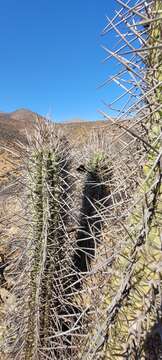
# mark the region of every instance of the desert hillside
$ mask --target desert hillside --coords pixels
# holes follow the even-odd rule
[[[0,113],[0,196],[4,195],[4,187],[12,182],[16,179],[18,172],[15,166],[16,158],[14,154],[14,150],[18,141],[24,144],[27,142],[27,133],[30,134],[33,130],[36,117],[38,116],[43,119],[43,117],[29,110],[24,109],[20,109],[10,113]],[[84,121],[77,118],[70,121],[64,123],[56,124],[56,126],[59,126],[67,136],[72,144],[76,144],[79,146],[86,142],[91,132],[94,128],[99,127],[109,126],[110,130],[110,137],[116,130],[115,128],[104,121]],[[6,151],[6,148],[11,149],[11,152]]]
[[[31,134],[34,129],[35,120],[38,117],[44,121],[44,117],[36,113],[26,109],[20,109],[10,113],[0,113],[0,196],[1,198],[11,193],[14,188],[14,183],[19,173],[19,163],[17,163],[17,156],[15,156],[15,148],[17,151],[17,143],[21,143],[25,145],[27,142],[27,134]],[[73,147],[82,148],[89,140],[91,135],[95,129],[99,129],[105,133],[106,128],[106,136],[109,142],[114,142],[116,148],[120,141],[115,142],[115,139],[119,139],[122,134],[122,139],[121,143],[123,147],[123,140],[127,142],[131,141],[134,137],[120,127],[120,125],[124,126],[125,128],[129,126],[131,120],[121,120],[118,127],[112,122],[102,120],[90,121],[76,118],[71,120],[60,123],[56,123],[56,126],[59,127],[66,136],[69,142]],[[13,183],[13,185],[9,185]]]

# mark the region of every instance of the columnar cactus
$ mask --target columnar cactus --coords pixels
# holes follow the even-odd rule
[[[107,289],[102,298],[102,304],[98,314],[99,321],[83,352],[82,359],[144,359],[159,359],[161,355],[160,348],[153,353],[152,349],[146,353],[146,345],[151,337],[156,335],[161,343],[161,289],[161,261],[162,257],[161,248],[161,188],[161,130],[162,102],[161,93],[162,67],[161,60],[162,38],[162,1],[156,0],[152,2],[136,2],[129,4],[120,0],[122,7],[112,21],[108,19],[108,25],[105,29],[105,33],[112,30],[117,32],[123,42],[117,50],[109,52],[109,58],[114,57],[123,67],[113,79],[124,88],[126,95],[130,94],[130,106],[123,111],[119,117],[132,114],[133,118],[128,130],[132,135],[143,143],[146,148],[144,161],[140,161],[143,166],[143,176],[140,181],[137,192],[134,197],[135,201],[132,207],[128,208],[126,219],[123,223],[125,234],[124,238],[119,237],[116,241],[120,243],[121,247],[113,262],[107,280]],[[143,138],[141,134],[136,133],[134,123],[135,112],[137,113],[142,126],[146,129],[147,137]],[[123,123],[116,125],[127,131]],[[120,224],[121,218],[120,215],[115,223]],[[123,33],[125,25],[128,31]],[[121,77],[126,73],[125,80]],[[132,80],[128,81],[129,75]],[[104,115],[111,120],[110,116]],[[123,84],[127,84],[127,88]]]
[[[70,153],[69,146],[65,138],[60,135],[58,130],[54,125],[47,123],[39,122],[35,138],[31,140],[26,159],[26,169],[25,174],[27,174],[24,191],[24,205],[28,204],[25,217],[27,222],[24,227],[27,236],[25,255],[22,254],[22,266],[26,266],[15,287],[15,291],[17,294],[17,315],[13,315],[12,328],[16,326],[15,322],[18,320],[20,331],[15,330],[16,338],[15,340],[10,331],[10,338],[11,352],[12,356],[22,360],[51,359],[72,359],[71,331],[75,338],[76,329],[75,323],[80,315],[79,309],[75,307],[72,300],[74,271],[73,261],[74,249],[74,240],[69,232],[72,221],[72,201],[71,197],[73,181],[72,175],[70,175]]]
[[[77,246],[78,244],[77,253],[75,259],[76,266],[80,271],[85,272],[89,271],[91,266],[90,265],[94,259],[96,255],[95,250],[100,242],[100,238],[102,233],[103,223],[102,210],[103,206],[103,202],[108,194],[108,186],[105,185],[105,180],[107,173],[105,166],[107,165],[105,155],[102,151],[102,149],[98,149],[92,153],[87,155],[89,159],[85,167],[80,165],[80,171],[85,171],[85,179],[83,191],[82,196],[82,202],[80,211],[79,228],[77,235]]]
[[[36,137],[30,144],[26,159],[28,174],[25,185],[24,208],[26,222],[22,221],[24,231],[21,255],[15,270],[19,272],[18,281],[13,288],[16,298],[16,305],[8,324],[6,344],[8,358],[21,360],[66,359],[98,360],[105,359],[149,359],[160,358],[161,346],[153,352],[148,351],[152,337],[161,338],[161,289],[161,262],[162,258],[161,245],[161,207],[162,197],[161,173],[162,63],[161,53],[162,45],[162,5],[160,0],[146,1],[131,1],[117,0],[122,6],[113,19],[109,20],[104,32],[115,31],[121,40],[119,48],[113,51],[106,49],[108,55],[106,60],[114,58],[119,66],[119,72],[111,77],[125,92],[110,104],[111,109],[118,100],[121,106],[121,100],[125,95],[128,101],[122,107],[117,121],[108,114],[104,114],[121,132],[113,137],[115,145],[110,144],[110,149],[114,149],[114,154],[110,151],[112,161],[108,161],[107,149],[95,148],[95,141],[88,150],[89,161],[78,169],[85,172],[85,179],[80,216],[77,220],[79,227],[76,234],[69,229],[74,221],[72,201],[72,187],[73,181],[70,170],[70,154],[68,144],[53,125],[40,122]],[[79,334],[86,311],[82,311],[82,299],[86,303],[89,312],[86,318],[88,333],[84,330],[84,339],[81,351],[78,355]],[[137,192],[132,196],[124,197],[122,187],[126,188],[134,176],[137,180]],[[108,225],[112,230],[107,232],[106,249],[104,254],[96,251],[100,246]],[[145,153],[138,151],[132,155],[132,144],[140,142],[144,145]],[[114,167],[122,161],[126,170],[123,177]],[[79,299],[78,292],[82,287],[88,296]],[[95,273],[95,289],[90,287],[90,281]],[[111,232],[114,232],[112,246],[109,246]],[[139,122],[144,131],[138,132]],[[133,159],[131,167],[127,154]],[[26,239],[25,252],[23,248]]]

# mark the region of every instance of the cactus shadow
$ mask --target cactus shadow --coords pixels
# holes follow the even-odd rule
[[[87,173],[83,191],[81,208],[80,211],[79,228],[77,233],[76,238],[77,247],[74,259],[74,263],[77,273],[84,273],[88,272],[91,266],[91,262],[95,258],[96,246],[100,243],[103,224],[103,219],[101,210],[103,206],[109,206],[111,201],[110,199],[105,202],[105,198],[108,198],[108,191],[107,187],[101,181],[100,176],[97,171]]]
[[[144,345],[145,359],[146,360],[157,360],[162,359],[162,319],[160,319],[152,328],[150,332],[147,334]]]

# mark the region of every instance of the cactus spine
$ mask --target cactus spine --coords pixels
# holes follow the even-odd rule
[[[85,171],[86,175],[84,185],[82,196],[82,203],[80,213],[79,230],[77,236],[77,242],[78,246],[77,253],[75,259],[76,263],[76,267],[81,271],[88,272],[91,267],[91,262],[95,259],[96,255],[96,248],[100,242],[100,238],[102,235],[103,220],[102,215],[103,200],[107,197],[108,190],[105,184],[105,180],[104,178],[108,174],[104,174],[106,162],[105,159],[105,155],[99,148],[98,151],[94,151],[90,156],[89,160],[87,163]]]
[[[94,336],[90,338],[81,359],[133,359],[155,359],[155,354],[150,353],[146,355],[146,341],[153,328],[153,334],[161,338],[161,262],[162,258],[161,247],[161,192],[162,188],[161,181],[161,130],[162,102],[161,91],[162,69],[161,57],[162,41],[162,1],[156,0],[151,3],[140,4],[136,3],[129,5],[121,1],[123,7],[114,18],[114,23],[110,19],[107,29],[111,27],[124,40],[126,45],[114,52],[110,51],[110,55],[114,57],[132,76],[134,85],[132,93],[128,90],[135,97],[134,88],[142,94],[135,104],[128,109],[129,113],[136,110],[141,103],[141,114],[143,118],[143,125],[147,130],[147,149],[141,182],[138,192],[135,197],[135,205],[129,209],[129,221],[127,218],[125,240],[120,239],[121,248],[112,265],[112,269],[109,277],[100,312],[100,324],[94,332]],[[123,30],[119,31],[116,24],[125,24],[135,36],[136,41],[140,40],[142,56],[138,55],[139,48],[135,49],[122,32]],[[143,67],[146,63],[145,77],[143,81],[135,71],[140,69],[139,65],[140,61],[144,63],[140,71],[143,72]],[[146,41],[146,29],[142,38],[142,25],[147,26],[147,32],[148,36]],[[127,58],[118,54],[124,49]],[[161,353],[156,350],[159,359]],[[119,84],[119,73],[116,77]],[[129,54],[135,55],[130,59]],[[142,102],[145,103],[143,111]]]
[[[97,315],[93,331],[88,334],[83,352],[81,356],[81,360],[102,359],[146,359],[146,344],[151,331],[159,337],[161,333],[161,257],[161,154],[162,78],[161,39],[162,9],[161,0],[138,2],[127,2],[116,0],[124,6],[114,18],[118,22],[109,21],[108,28],[116,31],[126,45],[110,53],[124,68],[125,79],[121,79],[120,85],[133,100],[138,92],[137,101],[126,110],[121,111],[119,118],[123,116],[124,111],[127,116],[134,115],[143,117],[141,123],[147,133],[147,139],[142,138],[141,134],[135,133],[134,120],[127,130],[124,124],[117,125],[121,130],[121,147],[115,151],[124,154],[126,148],[131,152],[131,141],[123,137],[123,133],[128,133],[146,146],[145,163],[142,158],[137,164],[143,167],[143,175],[134,198],[134,204],[129,208],[120,206],[120,211],[114,211],[114,226],[123,224],[123,232],[117,231],[119,237],[115,240],[119,245],[111,263],[111,272],[104,271],[103,258],[98,269],[103,271],[101,282],[97,288],[100,303],[96,302]],[[12,358],[16,357],[20,360],[55,359],[72,359],[77,356],[73,349],[72,341],[80,330],[81,308],[75,307],[74,300],[78,283],[80,288],[80,271],[84,271],[84,276],[91,277],[91,266],[96,256],[95,247],[102,237],[107,208],[112,205],[113,195],[107,194],[105,184],[109,179],[102,178],[105,159],[100,151],[94,151],[87,166],[79,229],[77,233],[77,242],[78,246],[75,250],[74,239],[69,234],[68,228],[72,220],[72,207],[70,173],[70,157],[66,142],[53,127],[46,124],[39,124],[38,135],[29,151],[27,164],[29,172],[27,201],[29,201],[27,212],[28,219],[26,253],[22,256],[21,269],[25,258],[26,267],[20,282],[15,288],[18,301],[15,317],[12,326]],[[124,36],[117,27],[121,25],[128,27]],[[113,78],[118,83],[122,70]],[[118,185],[113,193],[118,194]],[[142,47],[136,47],[138,40]],[[133,37],[129,42],[130,32]],[[131,74],[131,81],[126,77]],[[106,256],[110,255],[107,248]],[[18,332],[19,338],[14,339]],[[120,53],[125,50],[125,55]],[[23,295],[21,299],[21,288]]]
[[[71,196],[73,179],[70,173],[71,160],[69,146],[65,138],[59,132],[53,124],[38,121],[38,124],[35,136],[32,136],[26,158],[27,175],[24,193],[24,203],[27,207],[25,216],[27,223],[25,227],[27,241],[24,256],[22,253],[22,264],[26,268],[15,287],[15,291],[18,295],[22,291],[22,298],[17,297],[17,309],[20,332],[16,339],[12,338],[11,354],[21,360],[52,359],[68,359],[72,357],[71,332],[72,331],[74,338],[76,330],[74,325],[77,320],[77,310],[72,301],[74,269],[73,263],[74,247],[74,240],[69,235],[68,230],[72,222],[72,213],[73,209]],[[15,322],[15,318],[12,322],[14,328]]]

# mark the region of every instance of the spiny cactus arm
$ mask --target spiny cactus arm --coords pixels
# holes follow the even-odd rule
[[[120,111],[118,118],[131,114],[142,115],[137,122],[142,122],[148,133],[145,144],[149,144],[143,167],[143,174],[134,207],[127,210],[130,215],[126,228],[125,239],[121,240],[120,235],[118,240],[121,244],[120,250],[112,265],[112,270],[107,280],[108,285],[101,305],[99,325],[94,331],[94,336],[90,337],[82,359],[116,359],[123,358],[130,359],[143,358],[146,349],[144,344],[146,336],[156,322],[157,318],[161,313],[160,297],[161,287],[160,263],[161,259],[161,242],[160,238],[161,226],[160,218],[161,214],[161,167],[160,163],[161,153],[161,111],[162,107],[161,96],[161,80],[161,62],[160,58],[161,40],[161,1],[151,3],[137,2],[132,7],[123,2],[123,8],[116,14],[114,27],[110,21],[104,32],[116,29],[117,25],[124,24],[130,29],[134,28],[137,36],[134,42],[137,47],[137,40],[143,47],[129,50],[129,45],[125,38],[126,34],[122,33],[123,29],[119,31],[125,43],[125,51],[124,46],[114,52],[109,50],[110,57],[113,56],[129,73],[134,84],[131,90],[128,82],[126,93],[131,93],[130,100],[134,98],[133,104],[128,107],[123,107],[124,111]],[[147,22],[151,28],[150,33],[141,30],[143,19],[145,13],[145,26]],[[144,74],[144,60],[147,65],[145,77],[142,82],[138,69]],[[156,8],[160,6],[160,12],[150,12],[150,4]],[[122,83],[121,72],[113,77]],[[132,120],[131,131],[133,135],[136,122]],[[132,58],[123,58],[132,53]],[[144,100],[144,107],[139,108]],[[121,141],[125,132],[121,133]],[[139,15],[134,20],[134,14]],[[121,22],[116,19],[117,17],[121,18]],[[137,100],[135,94],[135,88],[137,92]],[[151,22],[149,16],[153,16]],[[148,34],[148,39],[144,38]],[[141,61],[141,69],[139,66]],[[159,72],[155,72],[157,68]],[[127,148],[129,149],[129,142]]]
[[[147,252],[146,237],[147,229],[150,227],[154,218],[154,211],[153,204],[156,198],[159,194],[159,182],[155,187],[155,196],[149,205],[147,218],[145,224],[146,228],[141,225],[141,230],[137,239],[134,239],[134,246],[132,246],[132,238],[127,240],[127,245],[114,261],[113,264],[113,268],[114,274],[110,274],[108,278],[109,286],[107,286],[107,293],[104,294],[104,298],[100,312],[100,324],[97,330],[94,330],[94,336],[90,339],[83,355],[82,354],[82,359],[117,359],[122,356],[125,358],[128,350],[127,347],[129,344],[129,337],[136,337],[139,330],[140,314],[144,306],[143,316],[141,321],[146,322],[146,315],[152,311],[149,300],[153,293],[155,300],[158,295],[156,292],[156,287],[159,280],[158,274],[155,273],[155,267],[151,269],[152,261],[157,261],[157,249],[160,249],[160,244],[156,241],[156,251],[154,248],[154,244]],[[156,321],[156,311],[149,321],[149,327]],[[132,353],[129,353],[128,359],[131,359]],[[108,308],[104,313],[104,308],[105,310],[108,304]],[[158,258],[160,262],[160,253]]]
[[[84,168],[84,175],[85,173],[83,192],[81,201],[81,205],[79,223],[79,230],[77,236],[77,244],[78,246],[76,260],[76,267],[83,271],[88,273],[91,267],[91,263],[94,259],[96,255],[96,251],[95,249],[99,241],[102,230],[103,219],[101,210],[103,201],[107,195],[108,190],[105,184],[105,180],[107,173],[108,165],[106,161],[106,155],[103,149],[98,147],[100,145],[95,142],[91,143],[91,138],[90,143],[86,145],[84,150],[85,164],[82,168]],[[93,133],[93,139],[98,135]]]
[[[73,186],[74,179],[71,173],[71,156],[69,146],[66,140],[54,125],[49,123],[38,121],[36,132],[30,136],[28,150],[24,149],[24,161],[26,165],[24,172],[24,185],[22,197],[22,211],[25,216],[21,230],[22,243],[21,266],[13,291],[16,297],[16,306],[17,312],[9,314],[8,324],[12,324],[11,329],[8,325],[7,342],[6,346],[8,353],[22,360],[51,359],[70,359],[76,351],[76,342],[77,336],[81,337],[82,306],[77,304],[75,300],[75,286],[74,282],[78,281],[78,275],[75,270],[73,260],[75,249],[75,237],[68,232],[72,224],[76,227],[73,209],[73,201],[71,197],[74,191]],[[19,267],[16,261],[14,271]]]
[[[26,360],[31,359],[37,356],[37,351],[39,338],[38,337],[39,332],[38,325],[38,309],[37,309],[39,302],[39,288],[44,264],[42,256],[43,246],[42,242],[43,230],[43,172],[42,168],[43,162],[43,154],[41,150],[33,153],[31,159],[30,170],[32,174],[32,184],[30,184],[31,193],[32,199],[32,221],[34,225],[34,230],[32,242],[29,251],[29,256],[31,269],[30,278],[31,276],[30,293],[28,306],[29,310],[26,339],[26,345],[25,358]]]
[[[66,332],[63,330],[64,324],[64,312],[67,317],[67,324],[70,333],[70,312],[68,317],[68,305],[63,305],[63,301],[68,304],[68,301],[64,293],[64,288],[67,281],[66,276],[71,274],[71,279],[72,277],[70,267],[72,267],[72,255],[69,254],[73,250],[66,232],[67,220],[67,210],[66,201],[69,201],[65,192],[70,190],[70,186],[68,184],[68,161],[67,159],[68,151],[65,156],[65,149],[61,148],[62,144],[58,145],[56,141],[56,146],[52,149],[48,148],[44,150],[43,165],[44,186],[43,193],[43,238],[41,235],[41,241],[43,249],[42,254],[42,258],[40,263],[43,267],[42,272],[38,269],[41,276],[40,280],[37,284],[38,288],[38,299],[39,308],[37,312],[37,316],[39,321],[39,338],[38,355],[40,348],[41,353],[52,358],[59,356],[65,356],[63,348],[64,347],[63,342],[66,341]],[[65,332],[61,339],[60,334]],[[62,321],[61,318],[61,311],[62,315]]]

